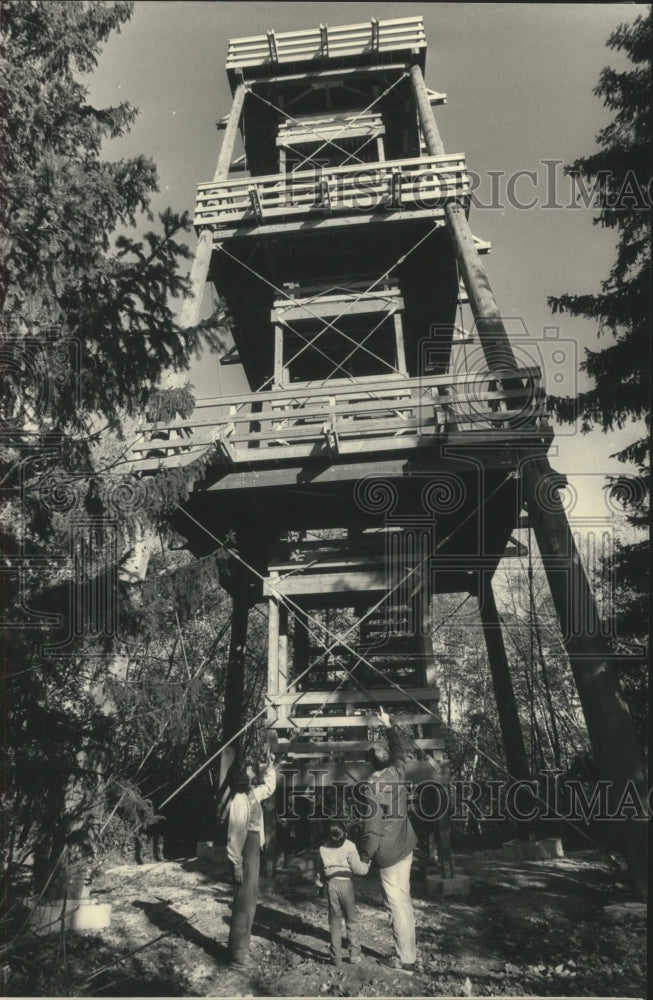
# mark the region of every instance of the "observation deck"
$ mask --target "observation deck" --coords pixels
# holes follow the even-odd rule
[[[229,40],[226,67],[230,83],[234,90],[241,74],[246,80],[296,72],[306,73],[311,70],[346,66],[352,64],[362,66],[403,60],[415,50],[423,67],[426,48],[426,40],[422,15],[402,18],[388,19],[371,18],[368,22],[334,26],[322,24],[314,28],[283,32],[268,31],[262,34]]]
[[[251,234],[283,232],[303,225],[306,221],[325,220],[324,226],[365,223],[372,220],[392,222],[398,219],[443,218],[445,204],[466,198],[471,186],[463,154],[431,157],[427,156],[316,169],[203,183],[199,185],[194,221],[197,233],[210,228],[220,239]]]
[[[213,464],[231,470],[307,462],[337,461],[339,457],[369,456],[431,448],[438,442],[473,444],[474,439],[515,445],[521,435],[531,437],[544,427],[543,392],[539,367],[501,372],[407,378],[380,375],[370,379],[330,380],[322,385],[310,385],[198,400],[192,419],[145,424],[126,456],[131,471],[146,472],[187,466],[210,452]],[[510,388],[502,386],[502,379],[510,383]]]

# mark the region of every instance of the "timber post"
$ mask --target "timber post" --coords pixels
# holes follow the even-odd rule
[[[491,581],[482,574],[478,597],[479,610],[488,656],[507,765],[511,780],[530,780],[531,775],[524,743],[523,734],[499,617]],[[520,839],[534,840],[534,834],[531,826],[522,824],[519,829]]]
[[[464,207],[458,200],[445,202],[443,208],[447,227],[476,323],[481,345],[490,369],[518,368],[510,341],[484,267],[475,245]],[[416,64],[409,67],[412,90],[429,155],[446,156],[426,89],[421,67]]]
[[[243,691],[245,667],[245,655],[251,599],[245,590],[238,589],[234,593],[232,600],[232,616],[225,688],[222,737],[223,742],[230,740],[243,725]],[[228,770],[240,751],[238,740],[223,752],[220,759],[220,781],[221,811],[225,804],[227,791],[225,784]]]
[[[212,254],[213,236],[210,230],[203,230],[199,237],[190,271],[191,294],[184,302],[180,312],[179,321],[180,326],[185,329],[196,325],[199,321],[204,289],[207,279]],[[214,183],[228,176],[247,90],[242,81],[235,92],[214,175]]]
[[[432,601],[431,582],[427,577],[426,581],[422,581],[416,591],[414,602],[414,614],[417,627],[417,645],[418,655],[421,662],[421,679],[425,688],[431,688],[436,698],[432,700],[424,699],[426,706],[437,715],[438,711],[438,702],[437,671],[432,636],[432,626],[431,605]],[[451,843],[450,809],[448,807],[435,822],[427,837],[429,862],[433,866],[437,865],[442,879],[455,877]],[[448,800],[448,786],[450,778],[449,765],[447,759],[437,762],[437,783],[444,801]],[[430,725],[426,723],[423,727],[424,736],[431,737],[437,735],[440,728],[439,724]]]
[[[544,506],[538,499],[544,479],[553,473],[546,458],[527,458],[522,467],[523,492],[563,632],[565,646],[583,709],[593,750],[602,775],[611,780],[612,800],[616,805],[630,780],[636,784],[643,804],[647,801],[647,785],[632,720],[620,690],[611,660],[609,645],[597,632],[598,615],[595,602],[573,539],[564,509],[559,501]],[[484,267],[481,261],[462,204],[455,202],[444,205],[446,222],[477,326],[480,341],[489,369],[517,368],[517,363]],[[647,833],[645,820],[631,819],[620,824],[622,842],[635,890],[640,898],[645,898],[647,890]],[[444,155],[445,151],[431,106],[420,65],[410,66],[411,85],[428,150],[432,155]],[[561,582],[559,558],[563,553],[566,559],[566,583]],[[498,648],[495,652],[495,664],[500,662]],[[578,607],[586,613],[578,615]]]
[[[629,710],[621,690],[608,640],[600,634],[598,610],[556,486],[561,484],[561,477],[552,470],[547,458],[528,458],[522,464],[521,479],[524,499],[543,562],[551,594],[561,626],[563,643],[567,652],[600,776],[610,781],[608,799],[610,812],[614,813],[627,789],[632,786],[645,808],[648,798],[646,773]],[[642,818],[619,818],[614,823],[627,859],[634,886],[641,900],[647,897],[647,822]]]

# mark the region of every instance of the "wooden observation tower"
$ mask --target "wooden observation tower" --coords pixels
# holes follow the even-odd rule
[[[130,453],[131,469],[144,474],[196,464],[194,489],[173,522],[198,557],[228,539],[231,566],[223,581],[233,600],[226,737],[238,733],[248,616],[253,604],[266,602],[269,611],[268,724],[273,740],[302,774],[320,766],[326,782],[360,776],[378,703],[396,716],[415,747],[412,776],[447,781],[429,613],[441,593],[472,595],[479,605],[479,634],[487,643],[508,767],[513,778],[530,777],[492,586],[497,563],[517,547],[511,535],[527,516],[542,555],[601,774],[622,788],[626,779],[642,780],[635,739],[557,489],[563,481],[545,458],[553,435],[545,419],[540,369],[517,361],[481,260],[488,247],[469,230],[470,186],[463,154],[445,152],[432,109],[446,99],[425,86],[426,40],[421,16],[237,38],[229,42],[227,71],[233,95],[214,179],[200,185],[194,221],[199,239],[192,275],[195,293],[181,319],[190,325],[198,319],[205,282],[211,281],[232,322],[233,344],[223,359],[215,396],[199,401],[191,419],[150,425]],[[632,823],[624,840],[636,883],[643,878],[645,841]],[[440,851],[442,875],[452,874],[444,831]]]

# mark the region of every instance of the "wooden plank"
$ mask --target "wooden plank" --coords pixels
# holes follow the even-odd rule
[[[353,753],[364,754],[369,750],[372,740],[356,741],[357,740],[348,741],[337,740],[319,742],[318,741],[301,741],[294,742],[288,756],[305,757],[309,758],[317,755],[328,754]],[[411,744],[422,749],[440,750],[444,748],[445,741],[443,737],[433,737],[431,738],[415,738],[411,740]],[[291,744],[289,740],[285,740],[275,733],[271,733],[270,744],[280,752],[286,752]]]
[[[208,397],[197,400],[195,410],[214,405],[227,406],[238,406],[253,402],[268,402],[291,401],[298,398],[307,399],[312,397],[344,394],[349,389],[363,392],[373,392],[373,388],[368,388],[367,382],[373,383],[385,379],[385,376],[375,376],[369,379],[360,379],[353,383],[349,382],[342,391],[333,388],[336,380],[330,380],[328,390],[321,384],[314,387],[310,384],[297,386],[283,390]],[[472,372],[455,376],[455,385],[467,385],[488,379],[541,378],[541,369],[537,366],[519,368],[501,369],[494,371]],[[430,375],[428,376],[409,379],[398,376],[388,376],[388,381],[383,384],[383,392],[389,392],[395,389],[425,389],[450,386],[454,380],[451,375]],[[194,422],[190,421],[171,421],[164,424],[151,424],[152,428],[165,429],[192,426]]]
[[[335,144],[335,140],[341,140],[381,137],[385,135],[385,128],[381,120],[367,121],[363,120],[354,122],[352,118],[352,123],[348,124],[346,120],[336,124],[308,123],[302,122],[302,128],[297,127],[293,130],[288,129],[283,131],[280,129],[275,141],[277,147],[294,149],[296,147],[308,144],[323,143]]]
[[[365,164],[366,173],[373,172],[385,178],[391,177],[393,170],[399,170],[403,172],[414,173],[419,177],[431,172],[436,176],[465,172],[466,166],[465,153],[445,153],[441,154],[388,160],[377,164]],[[211,197],[232,196],[247,184],[247,180],[230,179],[201,182],[197,185],[198,195],[204,198]],[[358,177],[361,171],[361,164],[329,167],[328,172],[331,177]],[[293,174],[293,182],[298,188],[302,182],[308,184],[315,183],[314,170],[298,171]],[[267,185],[278,186],[280,182],[279,174],[256,175],[256,184],[262,189]]]
[[[326,292],[323,284],[314,286],[287,284],[283,297],[274,299],[274,308],[280,309],[285,305],[309,305],[314,302],[339,303],[346,303],[353,300],[358,301],[383,301],[392,302],[399,301],[403,302],[399,285],[385,281],[382,287],[369,290],[369,280],[355,282],[351,281],[347,282],[347,287],[331,292]]]
[[[266,222],[264,231],[266,235],[325,229],[393,222],[401,221],[426,220],[440,221],[444,219],[444,208],[426,209],[403,209],[395,211],[385,211],[381,208],[378,212],[359,212],[351,215],[343,214],[328,218],[315,217],[303,219],[299,216],[293,222]],[[262,232],[260,227],[252,224],[233,226],[225,224],[213,230],[213,234],[216,246],[229,239],[236,237],[240,238],[255,237],[259,240]],[[196,231],[202,228],[194,224]]]
[[[425,421],[418,434],[395,434],[390,437],[375,437],[370,435],[356,439],[340,438],[340,457],[379,454],[387,452],[407,452],[420,449],[432,449],[437,440],[450,446],[458,445],[468,450],[476,441],[479,447],[485,444],[498,448],[503,442],[515,448],[517,442],[522,447],[528,442],[543,442],[543,432],[535,427],[500,427],[462,430],[456,426],[450,431],[440,432],[432,421],[429,425]],[[234,449],[232,462],[246,467],[279,462],[290,463],[297,459],[323,460],[329,457],[328,450],[312,439],[304,444],[271,446],[265,449],[247,448]],[[139,460],[135,463],[141,471],[157,469],[182,467],[196,460],[200,453],[196,452],[192,455],[181,455],[152,460]],[[496,422],[509,424],[504,415],[499,414]],[[502,428],[505,432],[500,440],[496,435]],[[482,418],[483,423],[490,425],[492,421]],[[284,433],[282,429],[277,436],[282,437]],[[473,423],[469,417],[464,422]]]
[[[349,114],[343,112],[326,114],[319,114],[311,116],[304,116],[297,120],[283,120],[279,123],[278,130],[279,135],[293,134],[300,129],[310,129],[314,126],[331,128],[346,125],[353,123],[364,125],[377,125],[382,123],[382,115],[378,112],[370,111],[365,113]]]
[[[348,68],[326,69],[314,70],[309,68],[304,72],[291,73],[280,75],[267,75],[261,78],[252,78],[248,80],[248,86],[254,88],[258,86],[263,89],[267,89],[273,83],[286,83],[300,80],[308,85],[325,79],[334,80],[344,80],[364,74],[372,74],[377,75],[382,79],[387,79],[389,75],[402,74],[406,69],[404,61],[380,65],[366,66],[360,66]]]
[[[422,431],[427,424],[431,425],[434,409],[446,410],[445,416],[458,422],[495,421],[508,421],[521,418],[536,410],[541,395],[522,389],[480,393],[476,396],[444,396],[421,400],[396,398],[384,402],[360,403],[318,409],[280,408],[275,412],[234,414],[219,421],[204,421],[188,425],[190,430],[207,429],[204,433],[195,433],[184,443],[156,439],[136,443],[130,451],[144,453],[149,451],[186,452],[208,445],[222,437],[226,446],[253,441],[263,442],[277,439],[279,426],[284,426],[284,439],[319,439],[322,425],[326,418],[337,418],[337,429],[340,434],[359,436],[372,429],[379,437],[384,430],[410,431],[416,428]],[[501,403],[507,399],[528,401],[530,406],[498,411],[492,408],[479,409],[478,403],[496,400]],[[253,421],[269,428],[253,431],[239,429],[239,425],[249,426]],[[283,368],[275,369],[275,379],[282,382]]]
[[[285,595],[305,595],[329,593],[350,593],[354,590],[361,594],[386,590],[389,586],[388,571],[384,568],[377,571],[361,572],[350,572],[337,576],[333,574],[300,574],[273,582],[266,579],[263,583],[263,594],[268,595],[276,594]]]
[[[321,192],[324,184],[329,184],[333,211],[344,213],[371,211],[402,212],[410,210],[443,210],[446,204],[465,195],[469,185],[462,173],[454,178],[442,177],[432,172],[406,178],[411,184],[402,185],[402,197],[399,202],[393,195],[392,175],[376,177],[359,167],[360,173],[356,178],[344,178],[338,175],[322,175],[317,180],[297,182],[295,172],[284,176],[284,183],[252,188],[250,177],[242,178],[249,182],[247,190],[227,190],[198,195],[193,222],[196,227],[221,226],[251,223],[253,211],[260,223],[263,217],[270,220],[307,215],[321,207]]]
[[[449,449],[462,448],[468,455],[473,447],[479,448],[478,457],[489,467],[500,468],[511,467],[516,464],[515,449],[530,446],[548,446],[553,431],[532,426],[519,428],[501,427],[461,430],[455,428],[441,433],[433,426],[422,428],[420,434],[393,435],[389,438],[368,437],[357,440],[343,439],[340,443],[340,458],[362,455],[379,455],[390,452],[408,452],[427,449],[432,452],[436,441]],[[280,463],[291,465],[298,460],[310,459],[318,463],[329,457],[327,449],[310,442],[303,445],[280,446],[263,449],[234,449],[233,463],[241,466],[243,470],[261,465]],[[199,452],[189,455],[172,456],[161,459],[124,460],[131,471],[155,471],[167,468],[184,467],[197,459]],[[512,450],[512,458],[491,458],[491,452],[505,446]],[[300,482],[307,471],[300,465],[289,481]],[[369,465],[361,465],[360,476],[369,472]],[[406,455],[400,461],[406,463]],[[260,485],[253,479],[251,484]],[[221,488],[218,483],[213,488]],[[282,473],[283,481],[287,481]]]
[[[540,431],[516,445],[514,433],[494,431],[457,434],[449,434],[445,437],[446,447],[444,455],[430,445],[423,460],[412,458],[414,471],[435,472],[444,468],[467,473],[470,461],[477,461],[482,468],[508,471],[518,468],[518,456],[526,446],[543,452],[549,447],[551,434],[545,439]],[[312,484],[330,484],[356,481],[369,473],[369,461],[342,461],[337,464],[322,462],[319,456],[315,465],[304,462],[290,461],[282,466],[272,461],[267,468],[259,468],[244,461],[242,467],[219,477],[205,488],[210,492],[270,489],[290,487],[305,487],[307,474]],[[378,457],[374,471],[381,476],[402,476],[406,473],[407,456],[403,454]],[[128,467],[133,463],[125,462]]]
[[[383,704],[393,702],[410,702],[410,696],[419,700],[439,700],[439,691],[432,687],[420,687],[402,692],[394,688],[378,689],[370,689],[368,696],[362,691],[342,691],[330,692],[325,690],[313,692],[289,692],[275,695],[272,699],[275,705],[304,705],[313,704],[322,705],[328,698],[330,704],[349,704],[373,699],[376,703]]]
[[[278,719],[271,723],[271,728],[276,729],[282,728],[287,729],[290,724],[294,723],[297,729],[360,728],[369,728],[378,725],[378,717],[372,708],[368,713],[361,715],[328,716],[322,715],[318,716],[296,717],[285,720]],[[429,714],[423,713],[400,715],[395,713],[395,720],[397,724],[404,725],[421,724],[431,722],[436,723],[441,721]]]
[[[365,569],[380,567],[390,564],[404,563],[402,558],[393,556],[387,557],[383,549],[376,554],[363,554],[349,557],[344,554],[333,553],[329,555],[319,550],[297,553],[297,559],[292,562],[274,559],[269,562],[269,570],[278,572],[282,579],[285,573],[295,575],[306,569],[313,569],[317,564],[318,570],[345,571],[358,568]]]
[[[230,198],[208,199],[206,203],[199,201],[193,223],[196,230],[213,228],[222,235],[227,227],[250,227],[255,217],[257,227],[264,227],[267,233],[268,224],[291,225],[294,220],[304,219],[309,220],[311,216],[323,211],[322,188],[328,181],[324,178],[308,191],[291,192],[250,189],[247,196],[249,201],[239,194],[240,202]],[[372,187],[351,188],[345,191],[334,189],[330,209],[339,216],[348,216],[358,213],[373,215],[382,211],[402,217],[413,217],[407,213],[443,212],[446,205],[461,197],[466,192],[461,185],[453,184],[443,188],[433,183],[428,190],[405,195],[401,204],[392,204],[392,196],[385,184]],[[435,199],[435,205],[428,202],[432,195]]]
[[[349,301],[342,298],[336,301],[324,301],[316,300],[309,305],[291,305],[275,308],[270,315],[273,321],[285,323],[301,320],[319,319],[331,317],[346,318],[361,315],[375,315],[383,313],[391,315],[403,308],[403,300],[395,301],[384,301],[380,296],[375,299],[362,299],[358,302],[353,295]]]

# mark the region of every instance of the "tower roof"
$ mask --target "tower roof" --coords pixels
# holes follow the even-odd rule
[[[419,15],[409,17],[379,20],[374,18],[367,22],[329,27],[323,23],[314,28],[283,32],[270,30],[263,34],[229,40],[226,68],[233,87],[240,71],[247,78],[259,78],[318,69],[330,69],[360,65],[381,65],[396,61],[404,61],[411,56],[424,65],[426,45],[423,17]]]

